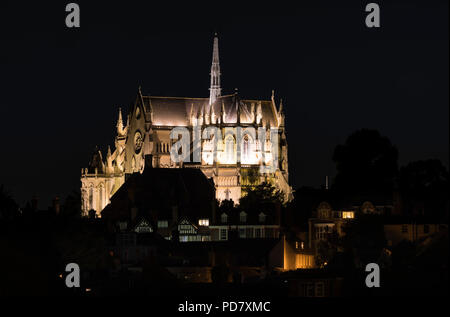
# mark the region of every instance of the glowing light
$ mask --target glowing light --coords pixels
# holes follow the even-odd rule
[[[352,211],[343,211],[342,214],[342,218],[347,219],[353,219],[354,217],[354,212]]]
[[[304,269],[313,268],[314,266],[314,256],[309,254],[297,254],[295,260],[295,268],[298,269]]]
[[[199,219],[199,226],[209,226],[209,219]]]

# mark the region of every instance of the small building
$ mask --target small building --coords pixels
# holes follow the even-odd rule
[[[315,250],[319,242],[327,239],[328,235],[334,232],[339,236],[343,236],[343,228],[345,224],[355,218],[355,210],[351,208],[335,210],[332,209],[331,205],[327,202],[321,202],[318,207],[316,212],[315,217],[308,219],[309,233],[309,248]]]
[[[279,241],[276,245],[271,251],[269,255],[269,267],[276,270],[281,271],[287,271],[301,269],[308,269],[315,268],[314,252],[309,248],[305,248],[304,241],[288,241],[283,234]]]
[[[280,232],[280,208],[269,212],[257,211],[250,211],[240,210],[237,212],[222,212],[215,217],[209,227],[211,231],[211,237],[213,241],[224,241],[228,240],[231,233],[236,233],[240,239],[278,239]]]

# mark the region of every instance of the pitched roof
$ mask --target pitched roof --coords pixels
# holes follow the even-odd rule
[[[153,124],[157,126],[189,126],[190,118],[191,113],[196,116],[200,113],[208,114],[213,111],[219,117],[223,104],[225,115],[224,123],[237,123],[237,105],[239,105],[241,123],[253,123],[253,117],[251,111],[253,106],[256,111],[259,102],[261,104],[262,122],[269,122],[272,127],[277,126],[277,115],[271,100],[241,100],[236,94],[220,96],[214,104],[209,105],[209,98],[162,97],[148,96],[143,96],[144,107],[147,112],[153,111]]]

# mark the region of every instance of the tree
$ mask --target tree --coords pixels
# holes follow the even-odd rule
[[[398,159],[398,152],[387,137],[381,136],[377,130],[362,129],[351,134],[343,145],[337,145],[334,151],[333,160],[336,164],[337,174],[335,180],[334,187],[339,190],[355,192],[366,192],[370,191],[385,192],[393,189],[394,181],[398,171],[397,161]]]
[[[19,209],[17,204],[10,194],[4,187],[4,185],[0,185],[0,220],[10,220],[20,215]]]
[[[342,240],[344,251],[352,253],[362,265],[373,262],[377,262],[382,252],[386,245],[386,242],[383,222],[381,216],[369,214],[360,214],[355,219],[348,223],[343,227],[344,235]]]
[[[440,161],[436,159],[423,160],[412,162],[400,169],[399,178],[399,188],[403,198],[405,211],[411,214],[421,214],[429,216],[433,216],[442,220],[443,216],[448,216],[448,209],[449,173]]]
[[[281,207],[281,205],[284,205],[284,196],[282,192],[274,187],[273,185],[267,182],[264,182],[252,188],[245,189],[244,196],[240,200],[239,204],[241,209],[249,212],[253,211],[272,212],[277,208]]]
[[[340,239],[335,227],[331,231],[326,233],[327,239],[319,241],[317,247],[316,264],[322,267],[328,265],[334,258],[338,250],[341,245]]]

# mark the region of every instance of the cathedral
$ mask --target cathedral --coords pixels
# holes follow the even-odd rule
[[[231,199],[238,204],[241,195],[245,194],[245,189],[263,182],[269,182],[284,193],[286,201],[292,200],[292,191],[288,179],[288,168],[287,141],[285,133],[285,120],[282,101],[276,104],[273,91],[270,100],[246,100],[240,98],[237,90],[232,94],[222,95],[218,39],[216,33],[213,43],[213,51],[210,78],[209,98],[163,97],[142,95],[140,87],[135,101],[126,118],[122,117],[122,113],[119,109],[114,149],[108,148],[106,157],[96,148],[87,168],[81,170],[81,184],[82,212],[85,217],[93,209],[99,218],[100,212],[110,203],[110,199],[130,175],[143,172],[146,164],[152,164],[151,168],[194,168],[199,169],[214,182],[217,200]],[[183,161],[174,159],[174,145],[179,139],[171,133],[181,128],[189,132],[189,153]],[[199,142],[194,142],[196,131],[204,131],[211,127],[220,133],[205,136],[204,132]]]

